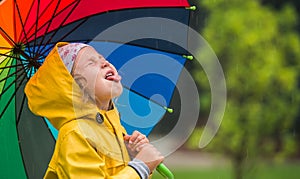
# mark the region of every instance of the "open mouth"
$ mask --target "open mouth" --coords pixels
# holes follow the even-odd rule
[[[105,76],[106,81],[107,80],[111,80],[110,81],[114,80],[114,72],[110,70],[110,71],[107,72]]]
[[[104,78],[107,80],[112,81],[118,82],[121,81],[121,77],[117,72],[113,70],[108,70],[110,71],[107,71]]]

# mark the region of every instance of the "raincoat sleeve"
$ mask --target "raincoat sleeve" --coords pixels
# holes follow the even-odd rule
[[[59,146],[60,150],[58,153],[58,159],[57,163],[58,163],[56,171],[59,178],[70,178],[74,179],[78,178],[82,179],[83,178],[87,178],[91,179],[95,178],[99,179],[103,178],[108,179],[140,179],[138,174],[131,166],[126,166],[121,169],[116,171],[114,174],[109,176],[105,163],[105,155],[99,155],[96,151],[88,142],[83,136],[76,132],[72,131],[63,138]]]

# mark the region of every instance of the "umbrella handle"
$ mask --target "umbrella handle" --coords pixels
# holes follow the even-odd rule
[[[172,172],[162,163],[160,163],[157,167],[156,169],[161,175],[167,179],[174,179],[174,176]]]

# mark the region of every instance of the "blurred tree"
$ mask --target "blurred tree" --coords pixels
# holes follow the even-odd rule
[[[261,1],[263,4],[271,6],[276,8],[279,9],[283,7],[288,4],[293,5],[299,14],[300,12],[299,13],[300,7],[300,1],[298,0],[261,0]]]
[[[212,141],[205,149],[211,151],[220,152],[228,156],[232,161],[236,179],[242,179],[247,167],[254,163],[259,158],[281,158],[293,153],[297,149],[296,144],[295,137],[291,131],[293,122],[297,114],[299,106],[299,90],[298,85],[300,60],[300,45],[299,36],[296,31],[297,19],[296,13],[292,6],[287,6],[276,11],[260,4],[258,0],[245,1],[239,0],[202,0],[198,6],[206,9],[208,15],[205,26],[201,33],[211,46],[216,53],[222,65],[226,78],[227,92],[227,106],[221,126],[217,134]],[[195,71],[195,77],[201,89],[201,107],[208,112],[210,108],[209,97],[210,99],[210,87],[207,81],[206,74],[202,71]],[[191,141],[199,140],[198,130],[195,130],[195,135],[191,137]],[[205,53],[199,51],[201,58],[205,59]]]

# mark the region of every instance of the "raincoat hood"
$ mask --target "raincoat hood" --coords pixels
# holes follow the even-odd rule
[[[77,84],[64,64],[58,52],[58,47],[68,44],[64,42],[59,42],[53,49],[46,58],[43,64],[35,74],[31,78],[27,84],[25,88],[25,92],[27,96],[28,100],[28,105],[31,111],[35,114],[39,116],[46,117],[52,124],[58,130],[66,123],[76,119],[94,119],[98,111],[97,107],[94,103],[90,102],[83,102],[83,94],[80,88]]]

